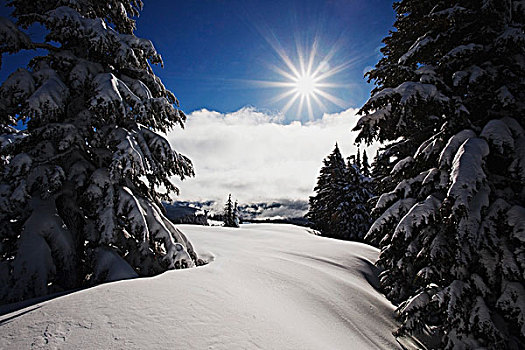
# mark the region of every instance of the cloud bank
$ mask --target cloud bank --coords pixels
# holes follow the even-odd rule
[[[350,109],[334,114],[326,114],[320,119],[304,123],[297,121],[287,124],[282,123],[282,116],[263,113],[249,106],[232,113],[225,114],[204,109],[192,112],[189,116],[184,130],[175,129],[166,136],[174,149],[190,158],[194,164],[196,177],[181,181],[173,179],[181,190],[178,200],[202,201],[213,200],[224,202],[229,193],[241,203],[283,200],[305,200],[312,194],[323,159],[333,150],[334,145],[337,141],[344,157],[356,152],[357,147],[353,144],[356,134],[350,131],[357,121],[356,109]],[[371,159],[374,155],[369,151],[368,155]]]

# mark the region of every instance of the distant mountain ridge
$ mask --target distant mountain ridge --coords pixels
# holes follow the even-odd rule
[[[308,209],[308,202],[305,200],[290,200],[284,199],[270,202],[261,202],[245,204],[239,204],[238,208],[243,221],[248,222],[264,222],[293,223],[299,225],[307,226],[309,221],[303,217]],[[221,215],[224,203],[211,200],[207,201],[176,201],[172,203],[163,203],[166,209],[167,215],[172,221],[178,222],[184,217],[208,214],[210,216]]]

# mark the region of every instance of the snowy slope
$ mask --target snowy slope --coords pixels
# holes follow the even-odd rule
[[[252,224],[233,229],[219,227],[179,226],[199,249],[200,255],[213,261],[206,266],[193,269],[171,271],[156,277],[115,282],[69,294],[0,316],[0,349],[38,348],[131,349],[387,349],[400,348],[391,332],[397,328],[392,318],[393,306],[371,286],[368,280],[375,282],[373,262],[377,259],[378,250],[364,244],[338,241],[311,235],[303,228],[289,225]]]

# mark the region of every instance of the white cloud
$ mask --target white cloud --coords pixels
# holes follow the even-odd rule
[[[190,113],[184,130],[177,129],[168,134],[168,139],[174,149],[192,159],[197,177],[175,182],[182,190],[178,200],[215,200],[223,202],[229,193],[243,203],[262,201],[306,199],[312,192],[323,160],[333,149],[337,141],[344,157],[356,152],[356,147],[353,143],[356,135],[350,131],[357,121],[356,109],[349,109],[337,114],[325,114],[321,119],[304,123],[297,121],[287,124],[282,124],[282,116],[270,115],[248,107],[232,113],[224,114],[204,109]],[[374,157],[369,150],[369,158]]]

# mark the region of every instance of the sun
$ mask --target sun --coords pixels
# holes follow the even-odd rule
[[[316,80],[313,76],[305,74],[295,80],[295,91],[301,95],[302,96],[308,97],[312,96],[317,88],[317,84]]]
[[[296,43],[297,56],[292,60],[273,35],[266,39],[282,61],[280,65],[270,65],[271,69],[277,73],[283,79],[279,81],[255,81],[262,86],[267,87],[280,88],[284,90],[269,102],[275,103],[286,101],[281,110],[282,114],[286,114],[293,106],[297,106],[296,113],[296,118],[302,118],[305,108],[310,120],[314,120],[314,107],[321,112],[327,111],[327,102],[344,109],[348,107],[347,103],[329,92],[330,89],[346,87],[343,85],[337,84],[331,81],[337,74],[349,68],[351,62],[346,62],[333,66],[329,63],[334,59],[337,49],[333,47],[323,54],[318,48],[318,40],[314,40],[307,53]]]

